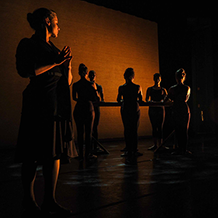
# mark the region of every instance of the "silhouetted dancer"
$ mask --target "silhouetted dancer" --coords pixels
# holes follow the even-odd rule
[[[100,118],[100,107],[96,104],[94,104],[95,117],[94,119],[93,130],[92,135],[95,139],[93,143],[94,143],[94,148],[93,146],[94,152],[94,153],[98,153],[98,149],[97,144],[95,140],[99,141],[98,140],[98,126]],[[96,83],[96,72],[93,70],[90,71],[88,76],[91,82],[96,85],[97,89],[100,99],[101,102],[104,102],[104,97],[103,90],[102,86]]]
[[[72,126],[70,92],[69,86],[72,82],[71,65],[71,47],[65,46],[61,52],[50,40],[51,37],[56,38],[60,30],[57,15],[54,11],[43,8],[41,8],[27,14],[27,19],[31,27],[35,30],[35,34],[30,38],[25,38],[21,40],[18,46],[16,56],[16,65],[19,75],[30,80],[29,84],[23,93],[23,100],[21,121],[19,130],[15,160],[22,163],[22,170],[21,174],[24,193],[23,205],[28,217],[31,217],[42,211],[49,216],[49,214],[70,215],[71,211],[64,208],[56,202],[55,194],[60,165],[60,159],[62,155],[72,157],[73,154]],[[44,201],[41,208],[41,211],[35,200],[34,189],[34,184],[36,176],[36,168],[38,164],[43,164],[44,188]]]
[[[181,68],[181,69],[177,70],[175,74],[175,77],[177,84],[171,87],[170,88],[168,92],[168,96],[165,101],[169,100],[173,101],[172,113],[174,124],[175,134],[177,141],[178,145],[178,149],[174,152],[172,153],[177,154],[181,154],[190,153],[187,149],[188,137],[188,133],[190,118],[190,110],[188,105],[187,102],[190,96],[191,91],[190,87],[184,84],[185,78],[186,80],[186,75],[185,70]]]
[[[124,134],[126,146],[126,152],[125,152],[127,156],[126,161],[128,163],[132,163],[135,161],[135,157],[138,156],[142,155],[141,153],[137,152],[138,138],[138,128],[139,124],[140,112],[138,100],[142,102],[142,90],[140,86],[133,83],[135,74],[133,69],[131,68],[127,68],[124,74],[124,79],[125,77],[126,82],[125,84],[119,87],[118,92],[117,100],[118,102],[122,102],[121,110],[121,114],[124,127]]]
[[[149,116],[152,127],[152,131],[153,141],[154,145],[148,148],[148,150],[154,150],[156,149],[162,144],[163,140],[163,126],[165,118],[165,108],[164,106],[156,107],[149,106]],[[157,73],[153,75],[154,84],[153,86],[148,88],[146,94],[146,102],[154,102],[158,103],[159,102],[163,102],[166,96],[167,96],[167,92],[165,88],[161,87],[161,75],[158,73]]]
[[[75,106],[74,113],[74,118],[76,123],[77,131],[77,138],[79,149],[79,158],[82,162],[83,158],[83,141],[84,129],[85,131],[85,155],[86,161],[90,162],[90,163],[94,161],[97,157],[95,155],[91,154],[91,145],[92,131],[94,120],[95,115],[93,103],[98,102],[99,100],[98,92],[97,88],[95,84],[87,80],[88,75],[88,71],[87,67],[83,64],[79,64],[79,74],[81,78],[79,81],[73,84],[73,100],[77,102]]]

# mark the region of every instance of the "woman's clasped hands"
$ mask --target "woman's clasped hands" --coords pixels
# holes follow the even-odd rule
[[[60,52],[55,61],[56,64],[59,65],[64,64],[67,68],[70,63],[73,57],[71,53],[71,48],[68,46],[64,46],[63,50]]]

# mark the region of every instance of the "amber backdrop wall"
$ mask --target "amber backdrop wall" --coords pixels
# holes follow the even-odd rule
[[[144,92],[144,98],[147,87],[153,85],[152,75],[159,71],[158,45],[157,32],[157,24],[153,22],[99,6],[82,1],[76,0],[9,0],[5,1],[1,1],[0,12],[0,102],[0,146],[15,146],[19,125],[22,100],[22,92],[28,83],[28,79],[23,79],[17,74],[15,64],[15,56],[16,48],[20,40],[25,37],[31,37],[33,31],[26,20],[26,14],[40,7],[46,7],[55,10],[58,15],[61,30],[58,39],[52,39],[55,45],[61,49],[66,45],[71,46],[74,57],[72,64],[72,73],[76,82],[79,78],[78,73],[78,67],[80,63],[84,63],[88,66],[89,70],[95,70],[97,74],[97,82],[103,86],[105,97],[105,101],[116,101],[118,86],[124,83],[123,74],[126,68],[133,67],[136,74],[135,83],[140,84]],[[120,115],[120,110],[117,106],[113,108],[101,108],[101,116],[99,128],[99,137],[103,139],[108,138],[118,138],[123,137],[123,128]],[[139,136],[144,136],[151,135],[151,128],[148,117],[148,107],[142,107],[139,131]],[[73,108],[75,103],[72,103]]]

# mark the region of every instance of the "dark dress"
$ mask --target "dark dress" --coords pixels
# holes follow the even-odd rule
[[[152,127],[152,136],[159,139],[163,138],[163,135],[162,130],[164,122],[165,116],[165,108],[163,107],[155,107],[149,106],[149,116]],[[165,89],[161,87],[161,89],[155,89],[154,87],[150,87],[148,88],[150,99],[151,101],[158,102],[159,102],[165,99],[166,93]]]
[[[99,100],[95,90],[93,87],[91,82],[82,77],[79,81],[73,84],[73,96],[77,95],[77,99],[78,99],[74,109],[74,114],[73,112],[75,122],[77,127],[77,138],[79,150],[79,156],[82,160],[83,156],[83,137],[85,131],[85,154],[86,158],[90,155],[91,151],[91,145],[92,131],[95,114],[94,109],[93,102],[95,102]]]
[[[173,86],[170,88],[168,98],[172,100],[174,102],[173,105],[172,112],[176,137],[178,145],[178,149],[182,152],[185,152],[187,148],[188,138],[188,133],[190,118],[190,110],[187,101],[189,97],[188,92],[189,87],[185,85],[181,84],[180,84]]]
[[[138,100],[142,100],[142,96],[140,91],[139,93],[139,90],[140,86],[131,82],[123,85],[119,87],[119,94],[124,97],[123,98],[123,102],[121,108],[121,114],[124,127],[124,135],[126,146],[126,148],[129,154],[133,153],[137,151],[138,139],[138,130],[139,124],[140,112]]]
[[[15,159],[17,162],[34,161],[42,162],[51,159],[59,159],[62,157],[72,157],[77,156],[72,135],[72,125],[71,108],[70,93],[67,76],[63,66],[57,66],[38,76],[35,75],[35,67],[45,66],[53,63],[59,54],[60,50],[54,46],[50,41],[51,46],[36,35],[33,35],[30,39],[24,38],[18,45],[16,56],[16,64],[19,75],[25,78],[30,78],[30,81],[23,93],[23,97],[22,112],[17,144],[16,154]]]

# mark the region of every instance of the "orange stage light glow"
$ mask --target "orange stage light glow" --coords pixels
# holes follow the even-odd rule
[[[147,88],[153,84],[153,74],[159,72],[159,63],[157,25],[155,22],[146,20],[117,11],[82,1],[77,0],[63,1],[58,1],[28,0],[28,7],[24,4],[20,4],[20,0],[11,0],[10,4],[6,1],[2,3],[0,16],[2,21],[4,30],[1,35],[2,39],[1,44],[2,51],[8,51],[1,56],[0,67],[2,78],[0,82],[2,103],[1,114],[2,115],[1,122],[2,131],[1,140],[1,144],[16,144],[17,135],[19,126],[22,101],[22,92],[28,83],[28,79],[23,79],[17,74],[15,64],[15,54],[16,48],[20,40],[25,37],[30,37],[33,33],[27,22],[26,17],[27,13],[41,7],[52,8],[57,13],[61,30],[57,39],[51,39],[55,45],[61,49],[66,45],[71,47],[74,58],[72,62],[72,71],[74,83],[79,80],[78,69],[79,64],[83,63],[87,66],[89,70],[95,70],[97,75],[97,82],[104,88],[105,101],[110,102],[116,101],[119,86],[125,82],[123,76],[125,69],[131,66],[135,71],[135,83],[140,84],[144,94]],[[116,138],[123,137],[123,127],[119,108],[115,107],[101,108],[101,115],[99,127],[99,138]],[[139,136],[151,135],[151,127],[148,115],[148,107],[142,107],[139,131]],[[14,15],[16,18],[16,25],[13,25]],[[4,126],[12,127],[10,131]],[[72,108],[76,103],[72,101]]]

